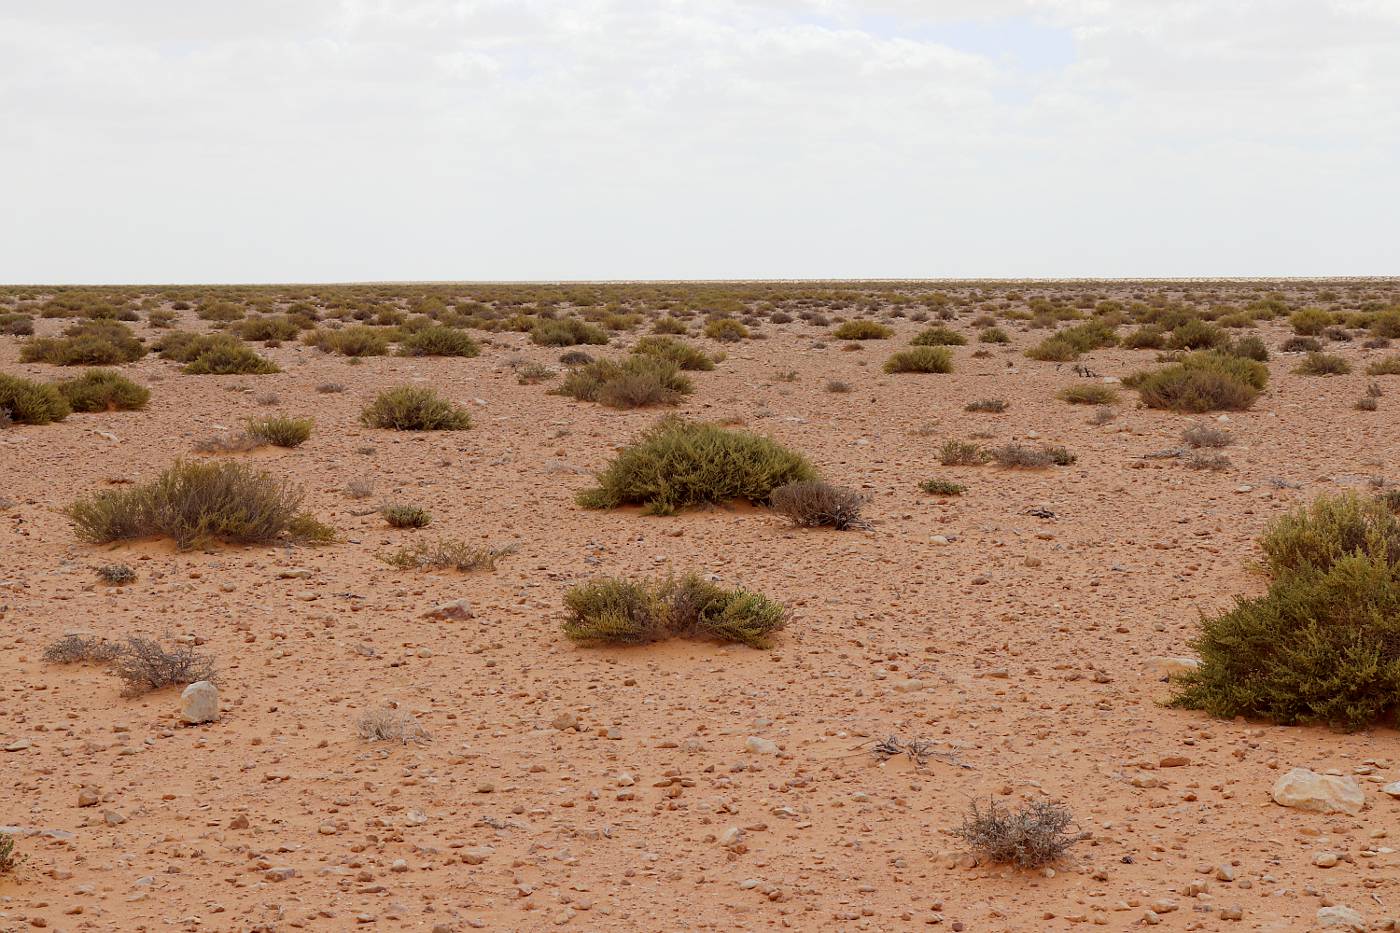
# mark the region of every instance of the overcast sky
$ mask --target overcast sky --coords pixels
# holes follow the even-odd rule
[[[393,0],[4,0],[0,15],[0,283],[712,278],[1400,274],[1400,0]]]

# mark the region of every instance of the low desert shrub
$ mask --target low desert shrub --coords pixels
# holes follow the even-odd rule
[[[1006,344],[1010,343],[1010,338],[1006,331],[999,327],[988,327],[980,331],[978,337],[979,342],[991,344]]]
[[[964,407],[964,411],[979,413],[1003,413],[1009,409],[1010,403],[1002,399],[982,399],[967,403]]]
[[[1261,338],[1255,335],[1248,335],[1234,340],[1227,346],[1223,348],[1225,352],[1231,355],[1266,363],[1271,357],[1267,346]]]
[[[1200,350],[1221,347],[1229,342],[1230,336],[1225,330],[1201,319],[1190,319],[1173,328],[1167,339],[1166,348],[1176,350]]]
[[[370,427],[398,430],[424,431],[447,430],[466,430],[472,426],[469,412],[440,397],[432,388],[406,385],[382,391],[361,413],[360,422]]]
[[[966,486],[955,482],[938,478],[931,478],[920,483],[920,489],[927,493],[942,496],[957,496],[963,494],[966,490]]]
[[[723,342],[733,342],[745,339],[751,336],[749,328],[739,321],[731,318],[713,318],[706,323],[703,331],[706,337]]]
[[[1199,470],[1221,471],[1230,469],[1233,465],[1231,461],[1226,455],[1219,453],[1211,453],[1197,450],[1186,453],[1180,460],[1187,468]]]
[[[743,589],[727,590],[700,578],[696,573],[677,579],[638,582],[608,577],[573,587],[563,596],[566,613],[563,630],[570,639],[585,644],[639,645],[671,637],[708,638],[724,642],[736,642],[757,648],[770,647],[773,634],[785,627],[789,616],[785,607],[759,594]]]
[[[1122,346],[1128,349],[1138,350],[1143,349],[1164,349],[1166,345],[1166,335],[1161,328],[1153,325],[1146,325],[1128,334],[1122,341]]]
[[[97,569],[97,573],[102,582],[111,585],[126,585],[134,582],[137,577],[135,570],[127,564],[121,563],[105,564]]]
[[[1221,448],[1233,443],[1234,437],[1229,431],[1206,423],[1196,423],[1191,425],[1182,432],[1182,442],[1192,448]]]
[[[1332,315],[1320,309],[1312,308],[1307,308],[1292,312],[1287,321],[1298,336],[1319,336],[1332,322]]]
[[[576,318],[568,318],[539,320],[530,330],[530,336],[533,344],[549,346],[602,345],[609,342],[608,334],[602,329]]]
[[[395,333],[392,329],[363,325],[352,325],[338,329],[320,328],[309,332],[302,338],[303,342],[325,352],[350,357],[378,356],[387,354],[389,345]]]
[[[564,365],[569,367],[585,365],[594,361],[594,357],[584,351],[578,350],[572,350],[564,352],[559,358],[559,362]]]
[[[431,522],[431,513],[423,507],[409,504],[390,504],[385,506],[380,510],[382,515],[390,526],[396,528],[411,528],[415,529],[425,527]]]
[[[515,369],[517,382],[522,385],[535,385],[552,379],[556,374],[554,370],[542,364],[534,362],[526,362]]]
[[[992,449],[990,453],[992,460],[1002,467],[1036,469],[1057,465],[1066,466],[1074,463],[1078,458],[1062,446],[1042,445],[1035,447],[1013,443]]]
[[[963,821],[953,832],[981,859],[993,863],[1014,865],[1020,868],[1031,869],[1049,865],[1063,858],[1071,846],[1089,837],[1090,833],[1073,833],[1068,831],[1074,823],[1070,810],[1052,801],[1034,801],[1017,811],[1012,811],[989,799],[984,810],[974,801]]]
[[[97,636],[74,633],[65,636],[49,644],[44,650],[43,657],[46,662],[56,664],[91,663],[107,663],[113,660],[121,650],[121,645]]]
[[[1118,340],[1114,327],[1104,321],[1093,320],[1063,329],[1026,351],[1027,356],[1036,360],[1054,362],[1068,362],[1091,350],[1114,346]]]
[[[0,313],[0,335],[21,336],[28,336],[33,334],[33,319],[31,315],[20,313]]]
[[[829,380],[825,386],[825,390],[830,393],[837,394],[843,394],[852,392],[853,388],[850,384],[840,380]]]
[[[765,505],[775,489],[788,483],[817,479],[816,472],[803,456],[788,450],[767,437],[668,416],[644,434],[636,442],[622,450],[598,477],[598,485],[579,494],[578,503],[587,508],[611,508],[631,504],[643,505],[646,514],[671,514],[687,506],[741,500]]]
[[[139,410],[145,407],[150,397],[150,391],[112,369],[93,369],[78,377],[59,381],[55,386],[65,399],[73,411],[86,412],[121,411]]]
[[[68,326],[61,337],[32,338],[21,345],[20,358],[22,362],[37,362],[63,365],[111,366],[135,361],[147,354],[147,348],[127,325],[115,320],[87,320]]]
[[[1311,569],[1325,572],[1335,561],[1347,555],[1360,554],[1391,564],[1400,564],[1400,521],[1380,501],[1361,497],[1353,492],[1333,496],[1320,496],[1306,507],[1278,518],[1267,527],[1260,540],[1268,571],[1275,577]]]
[[[42,425],[64,420],[71,412],[70,406],[60,391],[52,385],[0,373],[0,417],[7,423]]]
[[[460,357],[464,358],[475,357],[480,354],[480,347],[470,335],[461,330],[442,326],[430,326],[410,334],[400,342],[399,354],[405,356]]]
[[[221,344],[204,350],[183,368],[184,374],[199,375],[251,375],[276,373],[282,371],[276,364],[260,355],[242,343],[233,345]]]
[[[832,338],[843,340],[862,340],[885,339],[893,335],[894,329],[874,321],[862,319],[845,321],[832,331]]]
[[[991,458],[991,454],[979,445],[973,442],[950,440],[944,441],[939,450],[940,463],[944,466],[969,466],[986,464]]]
[[[654,356],[669,361],[682,370],[709,371],[715,368],[714,360],[707,354],[698,348],[676,338],[664,336],[647,336],[640,339],[632,350],[634,354]]]
[[[786,517],[795,525],[803,527],[830,527],[840,530],[868,527],[861,514],[866,499],[858,492],[817,480],[805,480],[789,483],[775,488],[770,495],[770,505],[773,510]]]
[[[498,561],[514,552],[515,547],[511,545],[496,547],[475,545],[464,541],[449,539],[443,539],[433,542],[418,542],[411,546],[403,547],[382,557],[385,562],[401,570],[452,570],[463,572],[495,569]]]
[[[121,643],[113,661],[113,671],[125,684],[124,693],[128,696],[135,696],[170,686],[188,685],[200,681],[213,681],[215,677],[212,659],[188,645],[177,645],[171,648],[164,647],[157,641],[137,636],[130,636]]]
[[[182,550],[216,541],[238,544],[268,544],[278,542],[317,544],[332,541],[335,533],[300,509],[304,492],[287,482],[237,463],[177,463],[152,482],[125,489],[106,490],[74,502],[66,511],[80,539],[96,544],[154,536],[171,537]]]
[[[964,346],[967,342],[966,338],[960,333],[944,326],[932,326],[918,333],[909,343],[913,346]]]
[[[1284,341],[1280,348],[1284,352],[1320,352],[1322,349],[1322,343],[1313,337],[1294,337]]]
[[[1263,363],[1212,351],[1187,354],[1181,361],[1153,372],[1137,374],[1124,381],[1139,392],[1140,399],[1147,407],[1189,413],[1201,413],[1219,410],[1244,410],[1250,407],[1267,383],[1268,371]]]
[[[1109,386],[1101,384],[1086,383],[1073,385],[1065,388],[1057,395],[1060,399],[1071,404],[1108,405],[1116,403],[1118,399],[1117,393]]]
[[[947,374],[953,371],[952,358],[948,348],[940,346],[920,346],[894,352],[886,361],[883,368],[886,373],[920,373]]]
[[[688,325],[683,321],[671,316],[667,316],[658,319],[653,326],[653,333],[660,335],[686,335],[689,330]]]
[[[1400,375],[1400,354],[1394,354],[1385,358],[1371,363],[1366,370],[1366,374],[1370,376],[1395,375]]]
[[[15,853],[15,836],[9,833],[0,832],[0,875],[5,875],[14,872],[25,860],[25,856]]]
[[[267,416],[249,419],[245,430],[248,436],[263,443],[285,448],[295,448],[301,446],[310,436],[314,428],[314,418],[296,418],[285,416]]]
[[[693,392],[693,385],[674,362],[663,357],[643,354],[631,356],[619,361],[608,359],[599,360],[571,370],[552,394],[566,395],[582,401],[595,401],[614,408],[631,408],[678,403],[682,397]]]
[[[1326,375],[1343,375],[1351,372],[1351,367],[1346,359],[1338,355],[1319,352],[1312,352],[1307,355],[1293,371],[1298,374],[1319,376]]]
[[[415,717],[408,710],[386,708],[365,711],[356,721],[356,731],[358,736],[367,741],[385,741],[405,744],[427,742],[430,737]]]
[[[241,340],[263,342],[277,342],[295,339],[303,329],[302,321],[286,315],[261,315],[239,321],[230,327],[229,331]]]

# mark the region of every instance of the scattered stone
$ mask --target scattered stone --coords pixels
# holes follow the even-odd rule
[[[1322,928],[1340,929],[1360,932],[1366,930],[1365,920],[1359,912],[1344,906],[1321,907],[1317,912],[1316,916],[1317,924]]]
[[[180,703],[180,719],[187,724],[200,724],[216,721],[220,715],[218,690],[213,683],[206,681],[199,681],[189,685],[182,693]]]
[[[773,741],[757,736],[749,736],[745,742],[745,747],[746,751],[757,754],[773,755],[778,754],[780,750],[778,745]]]
[[[461,852],[460,860],[464,863],[470,865],[475,865],[482,864],[493,855],[495,851],[493,847],[489,846],[478,846],[465,849]]]
[[[474,618],[471,603],[466,599],[460,599],[438,605],[423,614],[423,618],[445,621],[464,621]]]
[[[1293,768],[1278,779],[1271,791],[1272,799],[1280,805],[1296,809],[1327,814],[1338,813],[1353,815],[1360,813],[1365,804],[1364,792],[1354,779],[1348,776],[1323,775],[1303,768]]]

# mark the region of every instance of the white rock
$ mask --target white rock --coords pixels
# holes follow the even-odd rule
[[[212,722],[218,719],[220,714],[218,689],[209,681],[199,681],[188,686],[181,695],[180,708],[180,717],[183,722],[190,724],[198,724]]]
[[[459,599],[441,604],[432,608],[423,614],[424,618],[448,621],[464,621],[474,617],[471,604],[467,599]]]
[[[1388,784],[1381,788],[1382,792],[1394,798],[1400,798],[1400,780],[1392,783]]]
[[[744,832],[742,828],[738,826],[728,826],[719,836],[717,840],[719,845],[727,848],[737,844],[743,836]]]
[[[1291,808],[1320,813],[1342,813],[1356,816],[1365,806],[1364,792],[1357,782],[1349,776],[1322,775],[1303,768],[1293,768],[1279,778],[1272,788],[1271,795],[1276,803]]]
[[[1365,920],[1359,912],[1344,906],[1321,907],[1317,912],[1316,917],[1317,923],[1320,927],[1341,929],[1355,931],[1366,931],[1366,925]]]
[[[1199,667],[1200,662],[1197,658],[1187,657],[1154,656],[1148,659],[1146,663],[1149,671],[1159,678],[1165,678],[1169,676],[1187,673]]]
[[[767,754],[771,755],[779,753],[779,746],[773,741],[757,736],[750,736],[746,738],[745,746],[746,751],[758,754]]]

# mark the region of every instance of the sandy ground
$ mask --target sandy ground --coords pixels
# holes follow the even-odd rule
[[[1374,922],[1400,914],[1400,807],[1373,780],[1400,780],[1400,736],[1390,727],[1354,735],[1226,720],[1161,707],[1168,687],[1147,669],[1148,657],[1186,654],[1198,615],[1261,589],[1252,541],[1269,519],[1317,494],[1400,474],[1400,382],[1389,376],[1379,412],[1352,410],[1369,378],[1293,376],[1297,356],[1274,354],[1271,387],[1251,412],[1230,415],[1232,470],[1210,473],[1142,455],[1176,445],[1190,418],[1138,408],[1126,391],[1115,422],[1089,425],[1090,410],[1053,398],[1075,375],[1019,353],[1045,333],[1013,331],[1014,344],[979,360],[961,346],[953,376],[883,375],[879,364],[923,325],[902,321],[894,339],[813,350],[820,328],[764,325],[771,339],[737,344],[679,411],[742,422],[808,454],[828,479],[868,493],[869,532],[797,531],[763,509],[724,508],[660,518],[580,510],[572,495],[658,412],[617,412],[519,385],[506,359],[558,360],[519,334],[492,335],[479,359],[368,358],[361,366],[292,344],[266,352],[287,371],[264,377],[189,377],[153,356],[124,369],[154,390],[147,412],[73,415],[65,423],[0,431],[5,496],[15,504],[0,514],[1,825],[17,826],[28,863],[0,885],[0,930],[572,929],[597,930],[1065,930],[1083,924],[1130,929],[1153,907],[1160,930],[1306,930],[1322,905],[1347,904]],[[202,438],[268,410],[316,416],[316,432],[304,448],[244,456],[306,485],[309,506],[345,538],[325,549],[237,548],[183,554],[160,542],[103,549],[78,544],[60,508],[106,483],[150,479]],[[594,574],[654,575],[693,569],[757,589],[792,606],[794,619],[773,652],[682,641],[632,650],[579,649],[559,634],[560,593]],[[193,637],[216,658],[225,714],[217,724],[181,727],[176,689],[128,700],[100,667],[44,664],[43,646],[69,630]],[[1052,873],[973,865],[949,833],[974,798],[1014,803],[1044,798],[1065,802],[1092,837]],[[380,387],[426,381],[475,412],[472,431],[414,435],[361,428],[355,416]],[[1312,815],[1273,805],[1269,786],[1291,766],[1362,772],[1369,805],[1357,818]],[[1075,466],[1037,472],[939,466],[938,443],[979,432],[998,442],[1038,436],[1078,453]],[[419,536],[518,545],[494,573],[398,572],[376,556]],[[391,703],[413,712],[432,736],[424,745],[369,744],[355,734],[361,713]],[[907,758],[878,762],[869,743],[889,735],[931,740],[939,753],[918,770]],[[422,503],[435,517],[427,530],[396,531],[365,510],[387,500]],[[1087,358],[1097,374],[1114,377],[1151,364],[1153,353],[1109,349]],[[13,337],[0,339],[4,371],[52,379],[69,371],[19,364]],[[96,566],[130,562],[140,578],[119,589],[96,584]],[[937,500],[916,487],[934,474],[968,484],[962,498]],[[447,623],[422,617],[433,605],[468,599],[475,618]],[[1011,402],[1005,415],[964,414],[963,404],[987,396]],[[1359,364],[1382,355],[1356,343],[1332,348]],[[376,495],[352,500],[346,483],[368,477]],[[777,743],[777,755],[745,751],[750,735]],[[1322,850],[1345,856],[1334,868],[1312,865]],[[96,806],[78,806],[82,787],[98,789]],[[1287,332],[1273,324],[1262,331],[1275,348]],[[848,395],[823,391],[831,378],[851,384]]]

